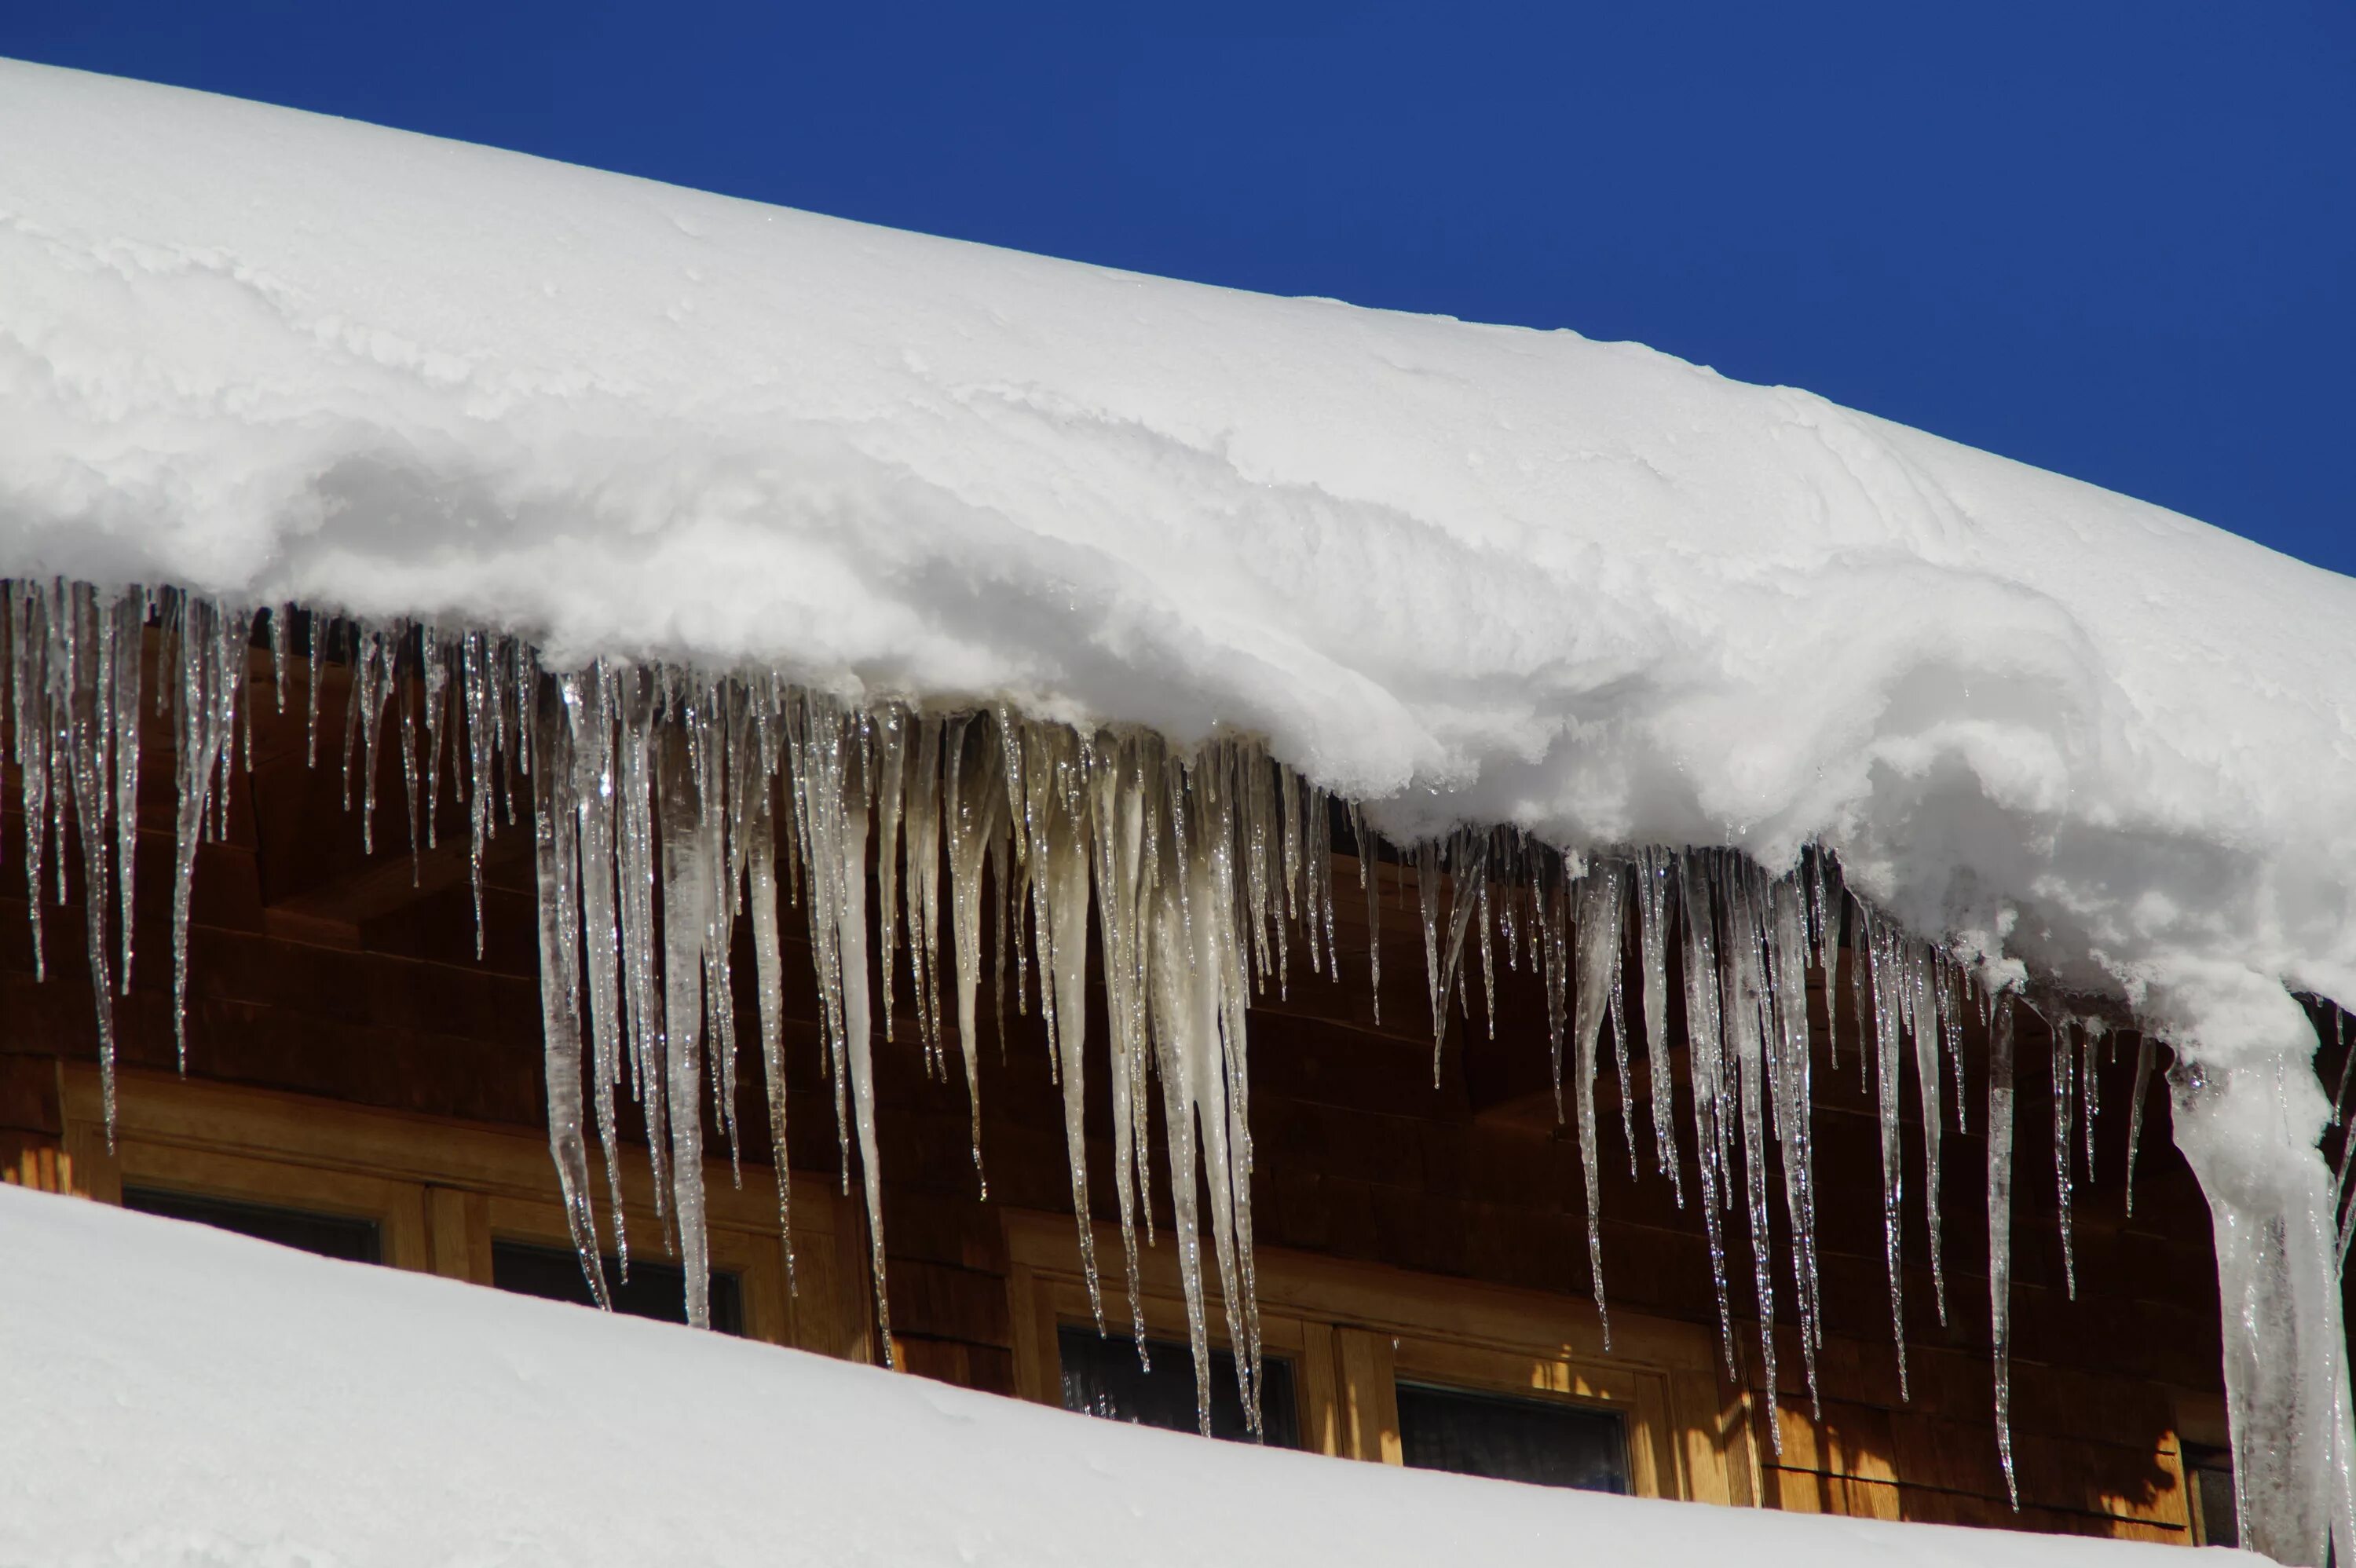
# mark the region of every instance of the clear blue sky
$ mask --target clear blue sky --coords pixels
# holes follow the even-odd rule
[[[860,219],[1218,283],[1639,339],[1752,381],[1779,381],[2173,507],[2343,572],[2356,573],[2356,16],[2348,0],[1801,5],[619,5],[31,1],[0,7],[0,53],[245,95]]]

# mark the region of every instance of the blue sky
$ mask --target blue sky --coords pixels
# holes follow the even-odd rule
[[[1185,6],[842,5],[159,4],[80,0],[0,7],[0,52],[288,103],[841,215],[1207,282],[1640,339],[1746,379],[1782,382],[2173,507],[2345,573],[2356,560],[2356,10],[2346,4],[1976,3],[1965,5],[1198,4]]]

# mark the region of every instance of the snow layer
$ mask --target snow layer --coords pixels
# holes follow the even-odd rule
[[[894,1568],[1301,1563],[1558,1564],[1569,1548],[1612,1563],[2051,1565],[2160,1562],[2163,1548],[1721,1509],[1574,1493],[1262,1451],[1068,1414],[825,1359],[362,1265],[337,1264],[196,1226],[1,1188],[0,1341],[8,1358],[9,1420],[0,1424],[0,1563],[193,1568],[466,1564],[890,1563]]]
[[[2186,517],[1784,389],[1746,386],[1641,347],[1194,286],[863,226],[368,126],[112,79],[0,62],[0,568],[517,629],[563,662],[603,653],[766,667],[851,695],[1009,698],[1035,715],[1146,723],[1177,740],[1247,731],[1402,836],[1460,821],[1518,823],[1560,843],[1738,844],[1778,868],[1812,837],[1839,850],[1852,882],[1911,925],[2117,997],[2215,1062],[2314,1043],[2282,987],[2356,996],[2356,587]],[[2294,1137],[2326,1112],[2302,1087]]]

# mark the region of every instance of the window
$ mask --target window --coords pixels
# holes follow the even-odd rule
[[[1119,1331],[1099,1336],[1091,1326],[1060,1326],[1057,1334],[1063,1405],[1066,1410],[1172,1430],[1198,1432],[1197,1386],[1191,1347],[1185,1342],[1150,1338],[1145,1343],[1149,1360],[1141,1362],[1134,1339]],[[1300,1447],[1293,1371],[1289,1358],[1262,1355],[1262,1441],[1272,1447]],[[1215,1348],[1210,1352],[1211,1425],[1214,1438],[1250,1441],[1233,1352]]]
[[[123,1193],[123,1207],[137,1211],[203,1224],[330,1258],[374,1264],[383,1261],[379,1226],[373,1219],[314,1212],[302,1210],[126,1185]]]
[[[1718,1350],[1708,1328],[1614,1314],[1615,1353],[1605,1354],[1592,1307],[1580,1301],[1263,1248],[1257,1258],[1269,1439],[1319,1454],[1631,1494],[1750,1504],[1758,1496],[1743,1392],[1719,1381]],[[1129,1337],[1118,1231],[1098,1232],[1107,1336],[1098,1337],[1070,1219],[1011,1211],[1005,1214],[1017,1390],[1035,1401],[1189,1431],[1196,1425],[1183,1298],[1170,1242],[1141,1254],[1141,1301],[1153,1365],[1142,1372]],[[1241,1421],[1220,1307],[1213,1298],[1215,1434],[1240,1433]]]
[[[213,1223],[318,1252],[570,1300],[586,1300],[544,1136],[141,1071],[120,1072],[115,1135],[110,1148],[95,1068],[70,1063],[62,1071],[65,1158],[91,1198]],[[823,1180],[795,1181],[793,1288],[789,1290],[774,1187],[766,1174],[737,1188],[723,1163],[706,1171],[714,1325],[745,1337],[856,1360],[876,1360],[863,1249],[843,1205]],[[676,1321],[684,1317],[683,1276],[677,1261],[662,1256],[650,1170],[642,1151],[625,1160],[623,1178],[633,1259],[621,1309]]]
[[[2238,1510],[2231,1451],[2226,1448],[2186,1441],[2180,1445],[2195,1544],[2238,1547]]]
[[[1407,1466],[1549,1486],[1625,1494],[1628,1489],[1625,1420],[1618,1412],[1568,1403],[1402,1382],[1396,1389],[1403,1463]]]
[[[594,1304],[579,1256],[571,1249],[496,1239],[491,1243],[491,1285],[501,1290],[584,1306]],[[644,1258],[633,1259],[626,1280],[616,1256],[608,1253],[600,1259],[614,1309],[622,1314],[673,1323],[685,1323],[685,1271],[677,1264]],[[742,1285],[737,1275],[714,1268],[710,1278],[711,1325],[720,1332],[743,1336]]]

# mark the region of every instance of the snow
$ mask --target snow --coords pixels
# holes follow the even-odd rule
[[[2176,1130],[2211,1196],[2232,1329],[2226,1357],[2246,1535],[2291,1558],[2356,1550],[2356,1492],[2338,1294],[2339,1197],[2314,1146],[2329,1115],[2299,993],[2356,997],[2356,585],[2178,515],[1783,389],[1745,386],[1637,346],[1243,294],[890,231],[235,101],[1,61],[0,187],[0,572],[10,579],[11,709],[35,890],[80,820],[86,881],[102,888],[135,776],[138,635],[154,609],[178,630],[161,693],[177,722],[177,988],[197,839],[225,813],[255,612],[291,603],[350,617],[363,834],[374,833],[373,757],[398,742],[419,835],[413,677],[450,699],[476,853],[526,771],[535,790],[552,1148],[579,1232],[595,1225],[587,1128],[611,1151],[614,1095],[644,1101],[699,1290],[701,1085],[736,1072],[729,933],[750,896],[767,1061],[776,987],[775,851],[809,898],[846,1174],[855,1144],[881,1255],[870,1007],[905,926],[926,1051],[944,1063],[937,853],[948,855],[958,1042],[971,1078],[982,868],[1051,1017],[1071,1107],[1081,1106],[1090,885],[1105,954],[1123,1231],[1147,1176],[1150,1079],[1160,1077],[1197,1343],[1212,1266],[1251,1402],[1248,999],[1332,944],[1328,791],[1417,865],[1435,1031],[1524,932],[1544,969],[1593,1200],[1601,1029],[1625,1083],[1632,1031],[1616,965],[1633,931],[1650,1052],[1673,921],[1688,954],[1694,1136],[1721,1301],[1738,1211],[1763,1319],[1775,1315],[1772,1137],[1804,1357],[1818,1338],[1806,981],[1844,920],[1872,956],[1847,1005],[1873,1021],[1895,1321],[1901,1043],[1912,1041],[1936,1311],[1946,1317],[1936,1161],[1943,1059],[1967,1109],[1963,1013],[2017,994],[2083,1030],[2108,1006],[2169,1043]],[[103,901],[86,901],[96,995],[129,985],[129,867],[118,853],[121,968],[109,971]],[[425,714],[424,774],[441,766],[441,707]],[[289,670],[288,616],[270,614],[277,669]],[[870,920],[869,825],[883,847]]]
[[[814,1356],[365,1265],[335,1263],[199,1227],[5,1187],[0,1200],[10,1264],[0,1272],[0,1343],[7,1349],[10,1420],[0,1424],[0,1563],[115,1568],[363,1568],[442,1564],[891,1563],[894,1568],[1344,1562],[1424,1568],[1434,1563],[1558,1563],[1571,1546],[1615,1563],[2050,1565],[2182,1562],[2157,1547],[1764,1512],[1580,1494],[1247,1448],[1053,1411]]]
[[[1563,843],[1736,843],[1777,867],[1811,837],[1837,845],[1851,879],[1916,931],[1965,933],[2072,983],[2136,995],[2214,1056],[2307,1042],[2281,987],[2356,995],[2356,585],[2181,517],[1784,389],[1743,385],[1637,346],[1205,288],[863,226],[409,134],[144,84],[16,64],[0,66],[0,139],[23,150],[0,170],[0,561],[7,569],[525,631],[560,665],[599,652],[767,667],[848,694],[1006,699],[1037,716],[1139,721],[1177,740],[1245,731],[1403,837],[1454,820],[1519,823]]]

